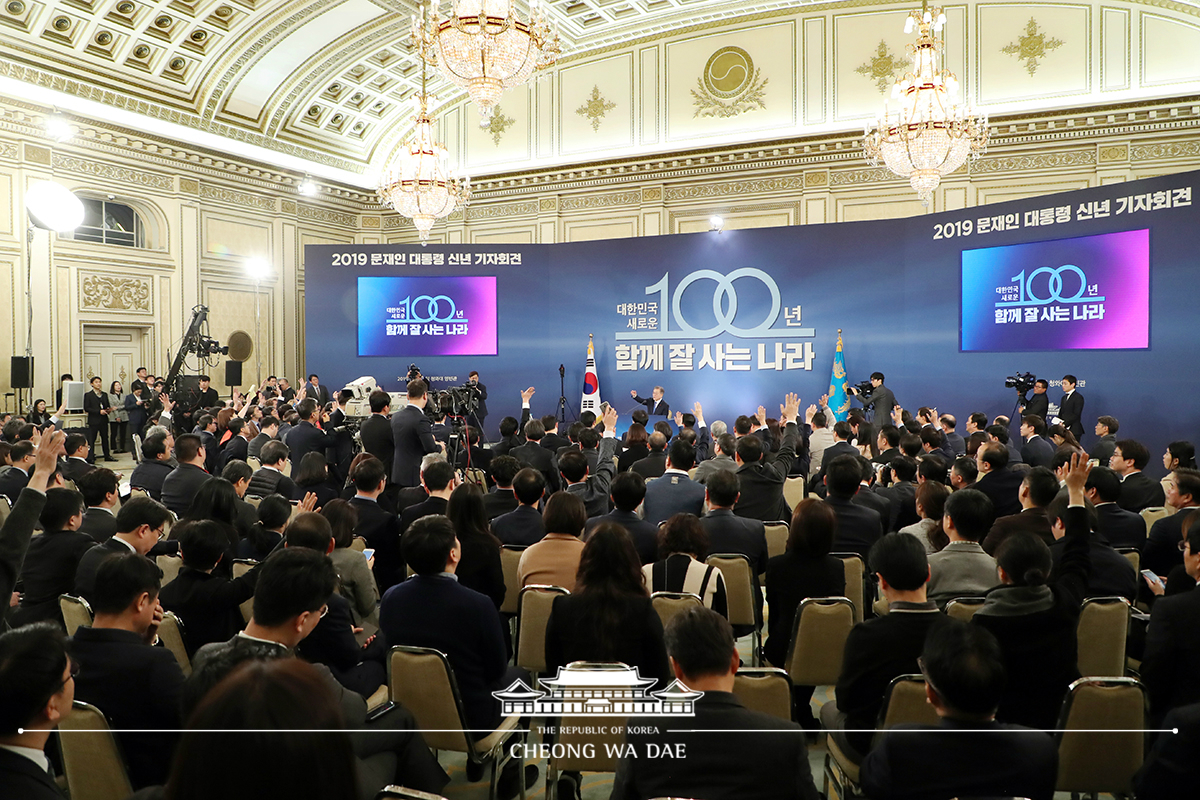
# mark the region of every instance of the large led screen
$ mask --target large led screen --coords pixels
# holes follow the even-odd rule
[[[358,335],[358,355],[403,357],[457,355],[497,355],[497,301],[495,276],[450,277],[357,277]]]

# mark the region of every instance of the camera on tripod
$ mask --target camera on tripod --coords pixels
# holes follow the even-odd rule
[[[410,382],[423,377],[419,368],[415,363],[409,364],[409,366],[407,375],[405,381]]]
[[[867,380],[855,384],[853,388],[855,389],[858,394],[870,394],[874,388],[872,381]]]
[[[1014,389],[1017,393],[1024,395],[1034,388],[1036,381],[1036,376],[1028,371],[1010,376],[1005,379],[1005,387]]]

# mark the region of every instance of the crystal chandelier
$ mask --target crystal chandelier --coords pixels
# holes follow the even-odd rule
[[[484,124],[488,120],[503,91],[524,84],[534,71],[554,64],[561,50],[557,33],[547,21],[536,0],[530,0],[530,18],[528,23],[518,20],[512,0],[452,0],[451,15],[445,19],[440,18],[439,7],[441,0],[433,0],[430,14],[412,15],[413,36],[424,59],[440,66],[445,77],[455,85],[466,90],[479,109]]]
[[[449,154],[447,148],[433,137],[432,118],[427,111],[427,97],[425,89],[425,71],[423,66],[419,111],[414,120],[416,126],[412,136],[404,145],[392,163],[383,171],[377,191],[383,204],[392,208],[401,215],[412,219],[422,242],[428,241],[429,232],[436,220],[445,217],[466,204],[470,197],[470,180],[468,175],[460,184],[449,167]]]
[[[945,15],[940,8],[929,9],[926,4],[921,11],[912,11],[906,21],[905,32],[911,34],[915,26],[919,31],[917,40],[907,48],[912,57],[912,69],[894,82],[891,98],[899,101],[900,107],[894,111],[887,105],[873,126],[868,124],[864,132],[864,148],[867,159],[876,166],[881,160],[887,168],[898,175],[908,178],[924,204],[928,205],[942,177],[957,170],[968,157],[976,158],[986,150],[989,133],[987,115],[977,115],[969,108],[958,104],[959,82],[949,70],[939,68],[939,55],[944,43],[936,36],[945,25]]]

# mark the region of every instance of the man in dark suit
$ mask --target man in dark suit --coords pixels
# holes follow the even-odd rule
[[[862,396],[854,386],[849,389],[849,393],[861,403],[864,410],[869,410],[873,412],[872,419],[877,425],[889,419],[897,403],[894,395],[890,389],[884,385],[885,375],[881,372],[875,372],[869,377],[873,388],[871,392]]]
[[[551,451],[541,446],[541,441],[545,435],[544,427],[540,419],[531,419],[525,424],[524,431],[527,443],[509,450],[508,455],[515,457],[523,467],[530,467],[538,470],[546,479],[551,494],[560,488],[560,481],[555,454]]]
[[[966,443],[963,437],[956,432],[956,419],[953,415],[947,414],[942,414],[938,420],[944,435],[947,444],[953,455],[950,459],[951,463],[954,458],[965,454],[966,450]]]
[[[790,518],[790,508],[783,496],[783,487],[798,450],[807,449],[807,424],[802,431],[798,428],[799,398],[794,394],[788,394],[781,409],[780,424],[783,428],[782,445],[772,461],[766,461],[762,439],[754,435],[742,436],[737,442],[735,459],[739,465],[736,474],[739,480],[740,496],[734,510],[736,515],[766,522]],[[765,408],[759,407],[759,418],[765,417]]]
[[[1096,460],[1102,466],[1107,467],[1116,445],[1116,434],[1119,428],[1119,422],[1112,416],[1104,415],[1098,418],[1094,430],[1098,440],[1093,446],[1089,454],[1090,458]]]
[[[1004,444],[997,442],[989,442],[979,448],[976,459],[979,469],[978,478],[973,487],[988,495],[992,502],[997,516],[1006,516],[1021,512],[1021,505],[1018,494],[1024,475],[1008,469],[1009,462],[1007,449]]]
[[[0,478],[0,493],[7,497],[10,503],[15,505],[16,500],[29,481],[36,459],[36,449],[30,441],[19,442],[12,446],[9,455],[12,466]],[[73,480],[67,474],[64,467],[64,476],[69,480]],[[72,434],[80,440],[84,438],[76,434]],[[90,470],[92,465],[87,465]]]
[[[394,454],[391,481],[402,487],[411,487],[419,484],[421,459],[428,453],[436,452],[439,448],[444,449],[432,436],[430,419],[423,412],[428,401],[427,384],[422,380],[415,380],[408,383],[408,406],[392,414],[391,423],[394,446]]]
[[[47,623],[11,631],[0,636],[0,708],[5,709],[0,726],[0,787],[3,797],[22,800],[65,800],[50,772],[50,765],[44,753],[51,734],[61,720],[70,713],[75,692],[75,663],[69,658],[63,631]]]
[[[1109,465],[1121,478],[1121,492],[1117,504],[1128,511],[1139,512],[1148,507],[1161,507],[1165,505],[1165,493],[1161,483],[1145,475],[1142,471],[1149,462],[1150,456],[1148,449],[1140,442],[1128,438],[1115,443],[1113,454],[1110,458]]]
[[[1183,529],[1185,521],[1200,505],[1200,473],[1193,469],[1178,468],[1173,472],[1166,496],[1166,501],[1171,507],[1179,509],[1176,513],[1158,520],[1150,528],[1141,559],[1142,566],[1161,576],[1169,573],[1171,569],[1181,563],[1180,547],[1183,540]]]
[[[469,373],[466,385],[474,390],[473,395],[477,402],[477,408],[468,416],[468,424],[473,425],[481,431],[485,430],[484,424],[488,413],[487,403],[488,395],[486,386],[479,381],[479,373],[473,370]]]
[[[851,499],[851,502],[876,510],[884,520],[891,521],[891,500],[883,494],[882,486],[878,491],[871,485],[876,475],[872,462],[860,455],[857,458],[861,471],[860,484],[858,489]]]
[[[1178,595],[1160,598],[1155,602],[1146,634],[1146,643],[1140,672],[1148,692],[1151,712],[1147,727],[1159,727],[1163,716],[1173,709],[1200,702],[1200,683],[1194,677],[1200,673],[1200,637],[1195,636],[1200,622],[1200,591],[1192,590]],[[1192,525],[1187,533],[1183,555],[1184,570],[1191,579],[1200,581],[1200,525]]]
[[[455,468],[443,459],[427,462],[421,473],[421,480],[428,496],[425,500],[406,508],[400,516],[400,529],[402,541],[405,532],[414,521],[422,517],[432,515],[445,515],[450,495],[456,487]]]
[[[290,453],[291,467],[291,476],[294,480],[299,471],[299,465],[304,456],[311,452],[325,453],[328,448],[336,446],[337,442],[336,437],[327,432],[316,427],[314,421],[322,416],[320,409],[312,398],[307,398],[298,404],[297,411],[301,421],[288,435],[287,444]],[[327,413],[322,421],[328,421]]]
[[[814,784],[805,742],[799,725],[744,708],[733,692],[739,661],[730,624],[711,609],[694,606],[674,617],[665,630],[666,647],[678,690],[704,693],[695,700],[693,717],[649,717],[631,726],[625,739],[632,751],[620,758],[610,800],[642,800],[653,797],[701,797],[746,800],[815,800],[820,796]],[[733,735],[721,735],[719,731],[738,731]],[[676,757],[662,758],[663,752],[670,752]]]
[[[919,520],[915,505],[916,481],[919,467],[916,461],[906,454],[892,459],[885,470],[889,476],[889,485],[885,487],[876,486],[873,492],[887,500],[889,507],[888,516],[883,519],[886,531],[896,531],[915,523]]]
[[[648,399],[638,396],[636,390],[631,390],[631,397],[638,403],[646,406],[648,414],[655,416],[659,416],[666,417],[670,415],[670,409],[668,404],[663,400],[664,394],[664,389],[660,386],[655,386],[652,391],[652,397]]]
[[[1118,596],[1126,598],[1131,604],[1136,600],[1141,582],[1137,572],[1127,558],[1116,550],[1098,533],[1092,530],[1088,537],[1089,554],[1091,567],[1087,581],[1087,596]],[[1049,546],[1056,575],[1065,549],[1067,496],[1063,496],[1050,503],[1047,509],[1047,515],[1055,541]]]
[[[616,410],[610,407],[605,413],[603,419],[605,430],[597,454],[597,465],[594,472],[590,469],[586,452],[577,453],[569,451],[559,458],[558,466],[566,491],[577,495],[585,504],[588,517],[599,516],[608,513],[609,489],[616,470],[613,458],[616,446],[615,429],[618,416]]]
[[[119,504],[119,478],[111,469],[97,468],[82,476],[75,484],[84,499],[86,510],[79,530],[89,535],[98,543],[105,541],[116,533],[116,519],[114,509]]]
[[[1200,746],[1200,702],[1173,709],[1163,720],[1162,728],[1178,732],[1172,735],[1161,735],[1157,737],[1140,770],[1134,777],[1135,795],[1141,800],[1174,800],[1179,794],[1180,787],[1195,786],[1200,779],[1200,762],[1194,757]]]
[[[1048,545],[1053,544],[1054,540],[1046,509],[1059,492],[1059,482],[1047,467],[1036,467],[1025,475],[1018,489],[1018,498],[1022,510],[1017,514],[998,516],[982,543],[983,549],[990,555],[994,556],[1003,541],[1016,533],[1026,533],[1036,536]]]
[[[102,389],[102,382],[100,377],[93,377],[90,384],[91,390],[84,395],[84,410],[87,415],[87,419],[89,446],[93,446],[98,434],[102,446],[104,461],[115,461],[109,450],[108,431],[109,414],[111,410],[108,395]]]
[[[308,377],[308,381],[304,388],[306,398],[312,399],[322,408],[331,401],[331,395],[328,388],[320,382],[318,375],[311,373]]]
[[[62,446],[65,436],[60,432],[55,432],[43,438],[34,466],[34,472],[4,522],[0,527],[0,598],[11,598],[35,526],[46,501],[45,495],[48,483],[56,471],[57,460],[63,451]],[[4,625],[10,603],[0,603],[0,628]]]
[[[633,463],[630,469],[648,480],[661,476],[665,471],[667,458],[665,449],[668,441],[666,436],[659,431],[655,431],[649,435],[649,454]]]
[[[162,492],[162,503],[179,517],[186,513],[199,489],[212,475],[205,469],[206,453],[199,436],[195,434],[184,434],[176,439],[175,451],[179,466],[164,478]]]
[[[23,592],[20,606],[12,610],[9,620],[13,628],[39,621],[61,621],[58,598],[62,594],[73,594],[75,590],[75,577],[80,559],[96,542],[91,536],[78,530],[83,518],[83,499],[79,492],[64,488],[50,488],[45,493],[45,503],[39,519],[44,532],[30,541],[20,573]]]
[[[231,437],[226,443],[220,454],[220,464],[222,468],[231,462],[236,460],[246,462],[248,457],[248,451],[249,441],[246,437],[246,421],[240,417],[232,417],[228,423],[228,429],[231,433]]]
[[[829,463],[825,478],[827,493],[826,501],[833,509],[838,518],[838,527],[832,550],[836,552],[856,552],[865,558],[872,545],[885,533],[885,522],[877,510],[852,502],[852,498],[860,486],[861,468],[856,456],[838,456]]]
[[[391,413],[391,397],[386,391],[375,389],[369,396],[371,415],[360,425],[360,438],[363,449],[381,461],[390,476],[395,453],[390,417]]]
[[[72,640],[72,653],[81,666],[76,681],[76,699],[95,705],[105,713],[122,747],[134,789],[165,783],[178,734],[164,733],[181,728],[180,699],[184,676],[174,656],[165,648],[153,647],[162,613],[158,601],[160,569],[141,554],[128,553],[102,561],[97,570],[95,584],[89,601],[95,616],[91,627],[79,627]]]
[[[560,449],[570,445],[570,441],[567,437],[563,436],[558,433],[558,419],[552,414],[543,416],[541,420],[546,433],[540,444],[545,448],[555,453]]]
[[[1086,485],[1087,497],[1094,505],[1097,516],[1096,533],[1101,536],[1114,548],[1131,547],[1141,551],[1146,544],[1147,530],[1144,519],[1138,514],[1121,508],[1117,503],[1121,490],[1121,481],[1117,474],[1108,467],[1098,466],[1091,470]]]
[[[130,434],[130,452],[134,453],[133,435],[141,436],[147,422],[148,417],[147,410],[149,403],[148,399],[149,389],[135,381],[130,394],[125,397],[124,407],[128,417],[128,427]]]
[[[283,471],[286,467],[290,450],[287,445],[280,441],[271,441],[266,444],[260,453],[261,468],[253,472],[250,481],[248,492],[251,496],[264,497],[274,494],[279,494],[290,500],[296,498],[299,493],[297,486]]]
[[[219,393],[211,387],[211,378],[207,375],[200,375],[198,382],[198,393],[195,397],[194,408],[199,409],[208,409],[220,405]]]
[[[646,484],[646,493],[643,509],[643,518],[651,524],[658,525],[678,513],[688,513],[698,517],[704,513],[705,485],[688,478],[688,472],[694,464],[695,450],[691,445],[681,439],[676,439],[670,447],[663,474]],[[724,552],[712,549],[711,544],[709,552]]]
[[[247,445],[247,458],[251,457],[259,459],[262,448],[269,442],[278,438],[280,422],[278,418],[270,415],[264,415],[258,423],[259,432]]]
[[[162,486],[166,478],[174,469],[169,462],[170,456],[166,437],[161,434],[147,436],[142,446],[142,459],[134,469],[130,477],[131,487],[144,489],[154,500],[161,500]]]
[[[540,541],[546,534],[542,515],[536,508],[543,497],[546,486],[545,479],[540,472],[531,468],[523,468],[513,477],[512,485],[514,494],[519,503],[517,508],[492,520],[491,527],[492,533],[504,544],[528,546]]]
[[[1048,414],[1049,406],[1049,400],[1047,395],[1048,381],[1040,379],[1035,381],[1032,398],[1022,394],[1022,402],[1021,411],[1022,415],[1036,415],[1045,420]]]
[[[1055,450],[1053,443],[1044,438],[1046,430],[1045,422],[1043,418],[1036,415],[1027,415],[1022,418],[1020,430],[1021,435],[1025,442],[1021,449],[1022,461],[1032,467],[1050,467],[1054,456]]]
[[[1062,388],[1065,394],[1060,403],[1059,416],[1062,424],[1079,440],[1083,439],[1084,429],[1082,421],[1082,415],[1085,401],[1081,393],[1076,391],[1077,378],[1073,375],[1065,375],[1062,380]]]
[[[1012,796],[1052,800],[1057,774],[1057,745],[1049,734],[994,721],[1005,682],[1002,654],[994,635],[978,626],[952,620],[929,630],[920,662],[926,675],[926,697],[941,719],[940,726],[903,725],[901,733],[886,733],[863,761],[860,774],[864,793],[879,800],[915,800],[937,797]],[[981,736],[962,732],[981,729],[987,733]]]
[[[751,570],[755,604],[756,617],[761,624],[763,596],[758,576],[765,574],[769,558],[763,521],[736,515],[733,510],[738,502],[740,481],[736,473],[720,472],[711,476],[703,486],[708,510],[699,520],[709,540],[708,554],[740,554],[746,556]]]
[[[824,482],[825,474],[829,464],[833,459],[843,455],[858,456],[859,452],[850,441],[854,438],[853,426],[847,421],[836,422],[833,428],[834,444],[826,448],[822,455],[821,468],[809,482],[809,491],[824,496]]]
[[[356,466],[352,479],[357,493],[349,502],[357,511],[358,519],[354,535],[364,537],[368,546],[376,551],[373,572],[381,592],[404,579],[404,564],[401,552],[400,525],[398,517],[382,508],[379,501],[386,487],[387,477],[383,463],[375,458],[365,458]]]
[[[210,414],[204,414],[198,417],[196,428],[193,432],[199,437],[205,453],[203,468],[211,474],[219,474],[220,458],[220,444],[216,435],[217,425],[215,417]]]
[[[493,459],[489,466],[489,473],[494,484],[493,490],[484,494],[484,506],[489,522],[516,509],[519,505],[513,489],[513,481],[516,475],[521,469],[520,462],[514,457],[505,455]]]
[[[610,496],[614,509],[607,514],[588,519],[585,531],[585,539],[601,524],[614,523],[624,527],[632,539],[640,560],[643,565],[652,563],[657,560],[657,542],[658,526],[638,517],[635,512],[645,497],[647,484],[639,474],[631,472],[617,474],[610,488]]]

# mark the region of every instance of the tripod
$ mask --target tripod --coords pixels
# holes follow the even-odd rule
[[[557,415],[560,423],[566,423],[567,405],[565,395],[565,366],[561,363],[559,368],[560,380],[560,395]],[[573,411],[572,418],[577,419]]]

